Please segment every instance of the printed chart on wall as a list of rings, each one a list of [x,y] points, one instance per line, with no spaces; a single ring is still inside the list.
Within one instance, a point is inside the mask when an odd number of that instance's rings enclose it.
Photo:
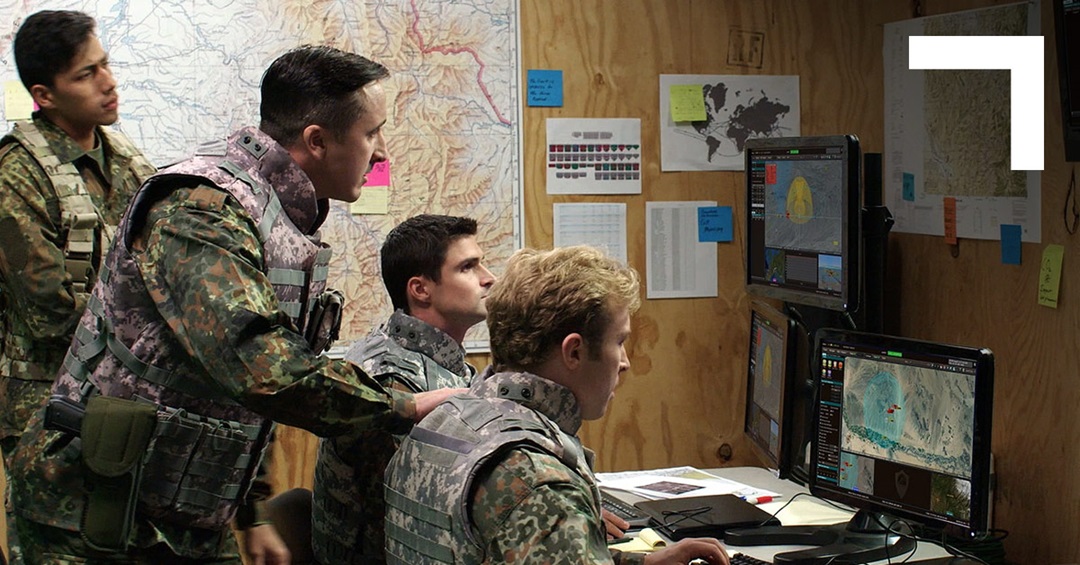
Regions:
[[[788,137],[800,135],[799,76],[695,75],[660,75],[661,163],[663,171],[722,170],[744,170],[743,147],[747,139],[759,137]],[[672,115],[672,92],[680,86],[699,86],[704,105],[698,120],[676,121]]]
[[[1010,167],[1010,70],[908,70],[909,36],[1040,35],[1039,0],[886,24],[883,50],[885,74],[885,202],[896,221],[893,231],[938,235],[946,234],[944,198],[955,197],[956,236],[963,238],[1000,239],[1002,224],[1021,225],[1021,239],[1029,243],[1041,241],[1040,171],[1013,171]]]
[[[121,121],[117,124],[160,166],[188,156],[200,143],[221,139],[240,127],[258,124],[259,85],[262,73],[275,57],[301,44],[323,44],[359,53],[387,66],[392,76],[383,82],[389,106],[385,134],[391,158],[387,174],[387,199],[380,210],[353,215],[345,204],[334,205],[321,233],[335,251],[330,273],[331,285],[344,291],[347,300],[341,344],[360,337],[385,320],[392,310],[381,280],[378,253],[386,233],[400,221],[420,213],[464,215],[479,220],[479,242],[496,271],[521,243],[519,16],[517,0],[376,0],[318,3],[296,0],[265,2],[259,0],[123,2],[117,0],[45,1],[0,0],[0,12],[9,18],[0,42],[0,79],[8,86],[18,80],[11,48],[14,31],[26,16],[44,8],[82,10],[98,18],[98,32],[119,85]],[[468,335],[466,346],[473,350],[486,348],[486,327],[481,323]],[[7,124],[21,116],[4,114]]]

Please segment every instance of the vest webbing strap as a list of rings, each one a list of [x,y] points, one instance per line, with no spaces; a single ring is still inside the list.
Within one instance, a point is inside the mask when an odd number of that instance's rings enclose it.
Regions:
[[[272,228],[278,216],[282,211],[282,205],[280,201],[277,197],[275,191],[269,191],[269,200],[264,210],[263,215],[258,227],[261,240],[264,244],[270,239]]]
[[[241,485],[237,484],[228,484],[223,486],[214,493],[207,492],[198,488],[192,488],[182,487],[178,489],[176,500],[178,503],[191,505],[203,508],[217,510],[222,501],[230,501],[238,499],[241,489]]]
[[[270,268],[266,274],[271,284],[276,285],[285,285],[301,287],[305,286],[305,279],[306,275],[304,271],[295,269],[274,268]]]
[[[248,185],[255,193],[259,193],[261,189],[260,185],[243,169],[238,165],[228,160],[223,159],[218,165],[218,167],[224,170]]]
[[[432,507],[419,502],[410,498],[389,486],[384,484],[384,496],[387,505],[400,510],[407,515],[412,516],[434,525],[442,530],[450,530],[452,525],[452,519],[450,514],[442,512]]]
[[[294,320],[299,318],[302,311],[302,307],[299,301],[284,301],[279,303],[281,310]]]
[[[421,537],[415,533],[393,523],[388,521],[385,525],[385,529],[387,537],[393,539],[415,551],[442,563],[454,564],[454,557],[451,549],[441,544]]]
[[[410,436],[413,440],[462,454],[466,454],[470,452],[476,447],[475,444],[430,430],[422,427],[414,427],[410,432]]]

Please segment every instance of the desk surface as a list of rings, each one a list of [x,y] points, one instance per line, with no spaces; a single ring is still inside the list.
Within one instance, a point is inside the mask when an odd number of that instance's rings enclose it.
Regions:
[[[838,518],[842,521],[844,516],[850,517],[853,513],[840,511],[820,500],[810,497],[806,488],[791,481],[778,479],[769,469],[753,467],[737,467],[731,468],[710,469],[707,471],[720,477],[762,489],[774,491],[782,495],[778,501],[760,505],[763,510],[775,512],[796,495],[801,493],[805,495],[796,499],[788,509],[776,514],[784,525],[798,525],[805,522],[798,520],[799,516],[817,515]],[[808,546],[729,546],[724,544],[729,553],[741,553],[761,559],[771,560],[775,554],[804,548]],[[920,542],[915,553],[909,560],[948,557],[948,553],[938,545]],[[633,503],[642,499],[630,493],[618,491],[611,491],[620,498]],[[874,565],[887,565],[888,560],[874,561]]]

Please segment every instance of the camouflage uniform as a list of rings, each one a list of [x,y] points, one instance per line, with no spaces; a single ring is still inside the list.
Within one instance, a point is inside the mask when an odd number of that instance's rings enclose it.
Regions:
[[[508,563],[551,563],[620,564],[643,563],[644,555],[613,553],[607,548],[598,489],[586,455],[576,435],[582,421],[578,404],[571,390],[530,373],[487,373],[474,384],[468,395],[457,396],[440,405],[410,432],[386,469],[386,550],[388,562],[394,565]]]
[[[383,471],[396,450],[401,437],[374,431],[364,435],[362,454],[333,439],[321,440],[315,469],[312,526],[312,542],[316,557],[324,564],[376,564],[385,562],[383,525],[385,510],[383,498]],[[399,310],[394,312],[386,323],[372,331],[368,337],[355,343],[344,356],[345,360],[355,363],[385,386],[413,392],[422,392],[444,388],[467,387],[476,370],[466,363],[464,348],[446,333]]]
[[[104,127],[96,130],[97,147],[89,152],[81,148],[67,133],[37,112],[30,122],[20,122],[0,143],[0,338],[0,441],[6,470],[10,469],[13,450],[32,413],[44,403],[86,303],[108,241],[133,193],[155,169],[121,133]],[[86,228],[75,227],[64,216],[84,212]],[[83,234],[84,242],[69,236]]]
[[[383,427],[398,432],[408,429],[416,409],[410,395],[385,390],[354,366],[315,354],[302,334],[329,256],[316,233],[327,213],[326,201],[316,201],[314,187],[286,150],[260,131],[248,127],[231,137],[224,156],[198,157],[162,172],[143,185],[124,218],[101,275],[52,393],[79,402],[92,395],[91,383],[103,396],[147,400],[157,403],[157,424],[143,458],[128,555],[147,562],[166,544],[172,554],[198,560],[239,562],[227,523],[235,512],[241,529],[261,520],[249,490],[269,437],[269,418],[319,434],[355,437],[363,430]],[[83,488],[90,476],[84,467],[86,439],[44,429],[44,410],[33,416],[15,456],[14,491],[21,532],[33,530],[38,540],[65,537],[67,555],[93,555],[88,547],[77,545],[81,521],[96,493]],[[55,546],[46,541],[36,549],[52,551]]]

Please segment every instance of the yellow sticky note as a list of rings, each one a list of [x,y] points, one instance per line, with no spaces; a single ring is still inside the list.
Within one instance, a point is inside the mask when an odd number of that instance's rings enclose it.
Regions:
[[[360,214],[379,215],[384,215],[388,213],[389,195],[389,187],[385,186],[364,186],[361,190],[361,194],[357,201],[350,204],[349,209],[350,213],[356,215]]]
[[[32,97],[26,90],[20,81],[7,81],[4,85],[4,113],[6,121],[26,120],[30,118],[34,108],[34,103]]]
[[[676,122],[697,121],[702,121],[707,118],[702,85],[670,85],[670,109],[672,120]]]
[[[1062,245],[1051,244],[1046,246],[1043,252],[1038,284],[1038,304],[1049,307],[1057,308],[1061,271],[1064,249]]]
[[[663,549],[666,545],[665,540],[660,535],[650,528],[644,528],[637,535],[629,541],[618,544],[608,545],[609,549],[612,549],[625,552],[640,553],[650,553],[659,549]]]

